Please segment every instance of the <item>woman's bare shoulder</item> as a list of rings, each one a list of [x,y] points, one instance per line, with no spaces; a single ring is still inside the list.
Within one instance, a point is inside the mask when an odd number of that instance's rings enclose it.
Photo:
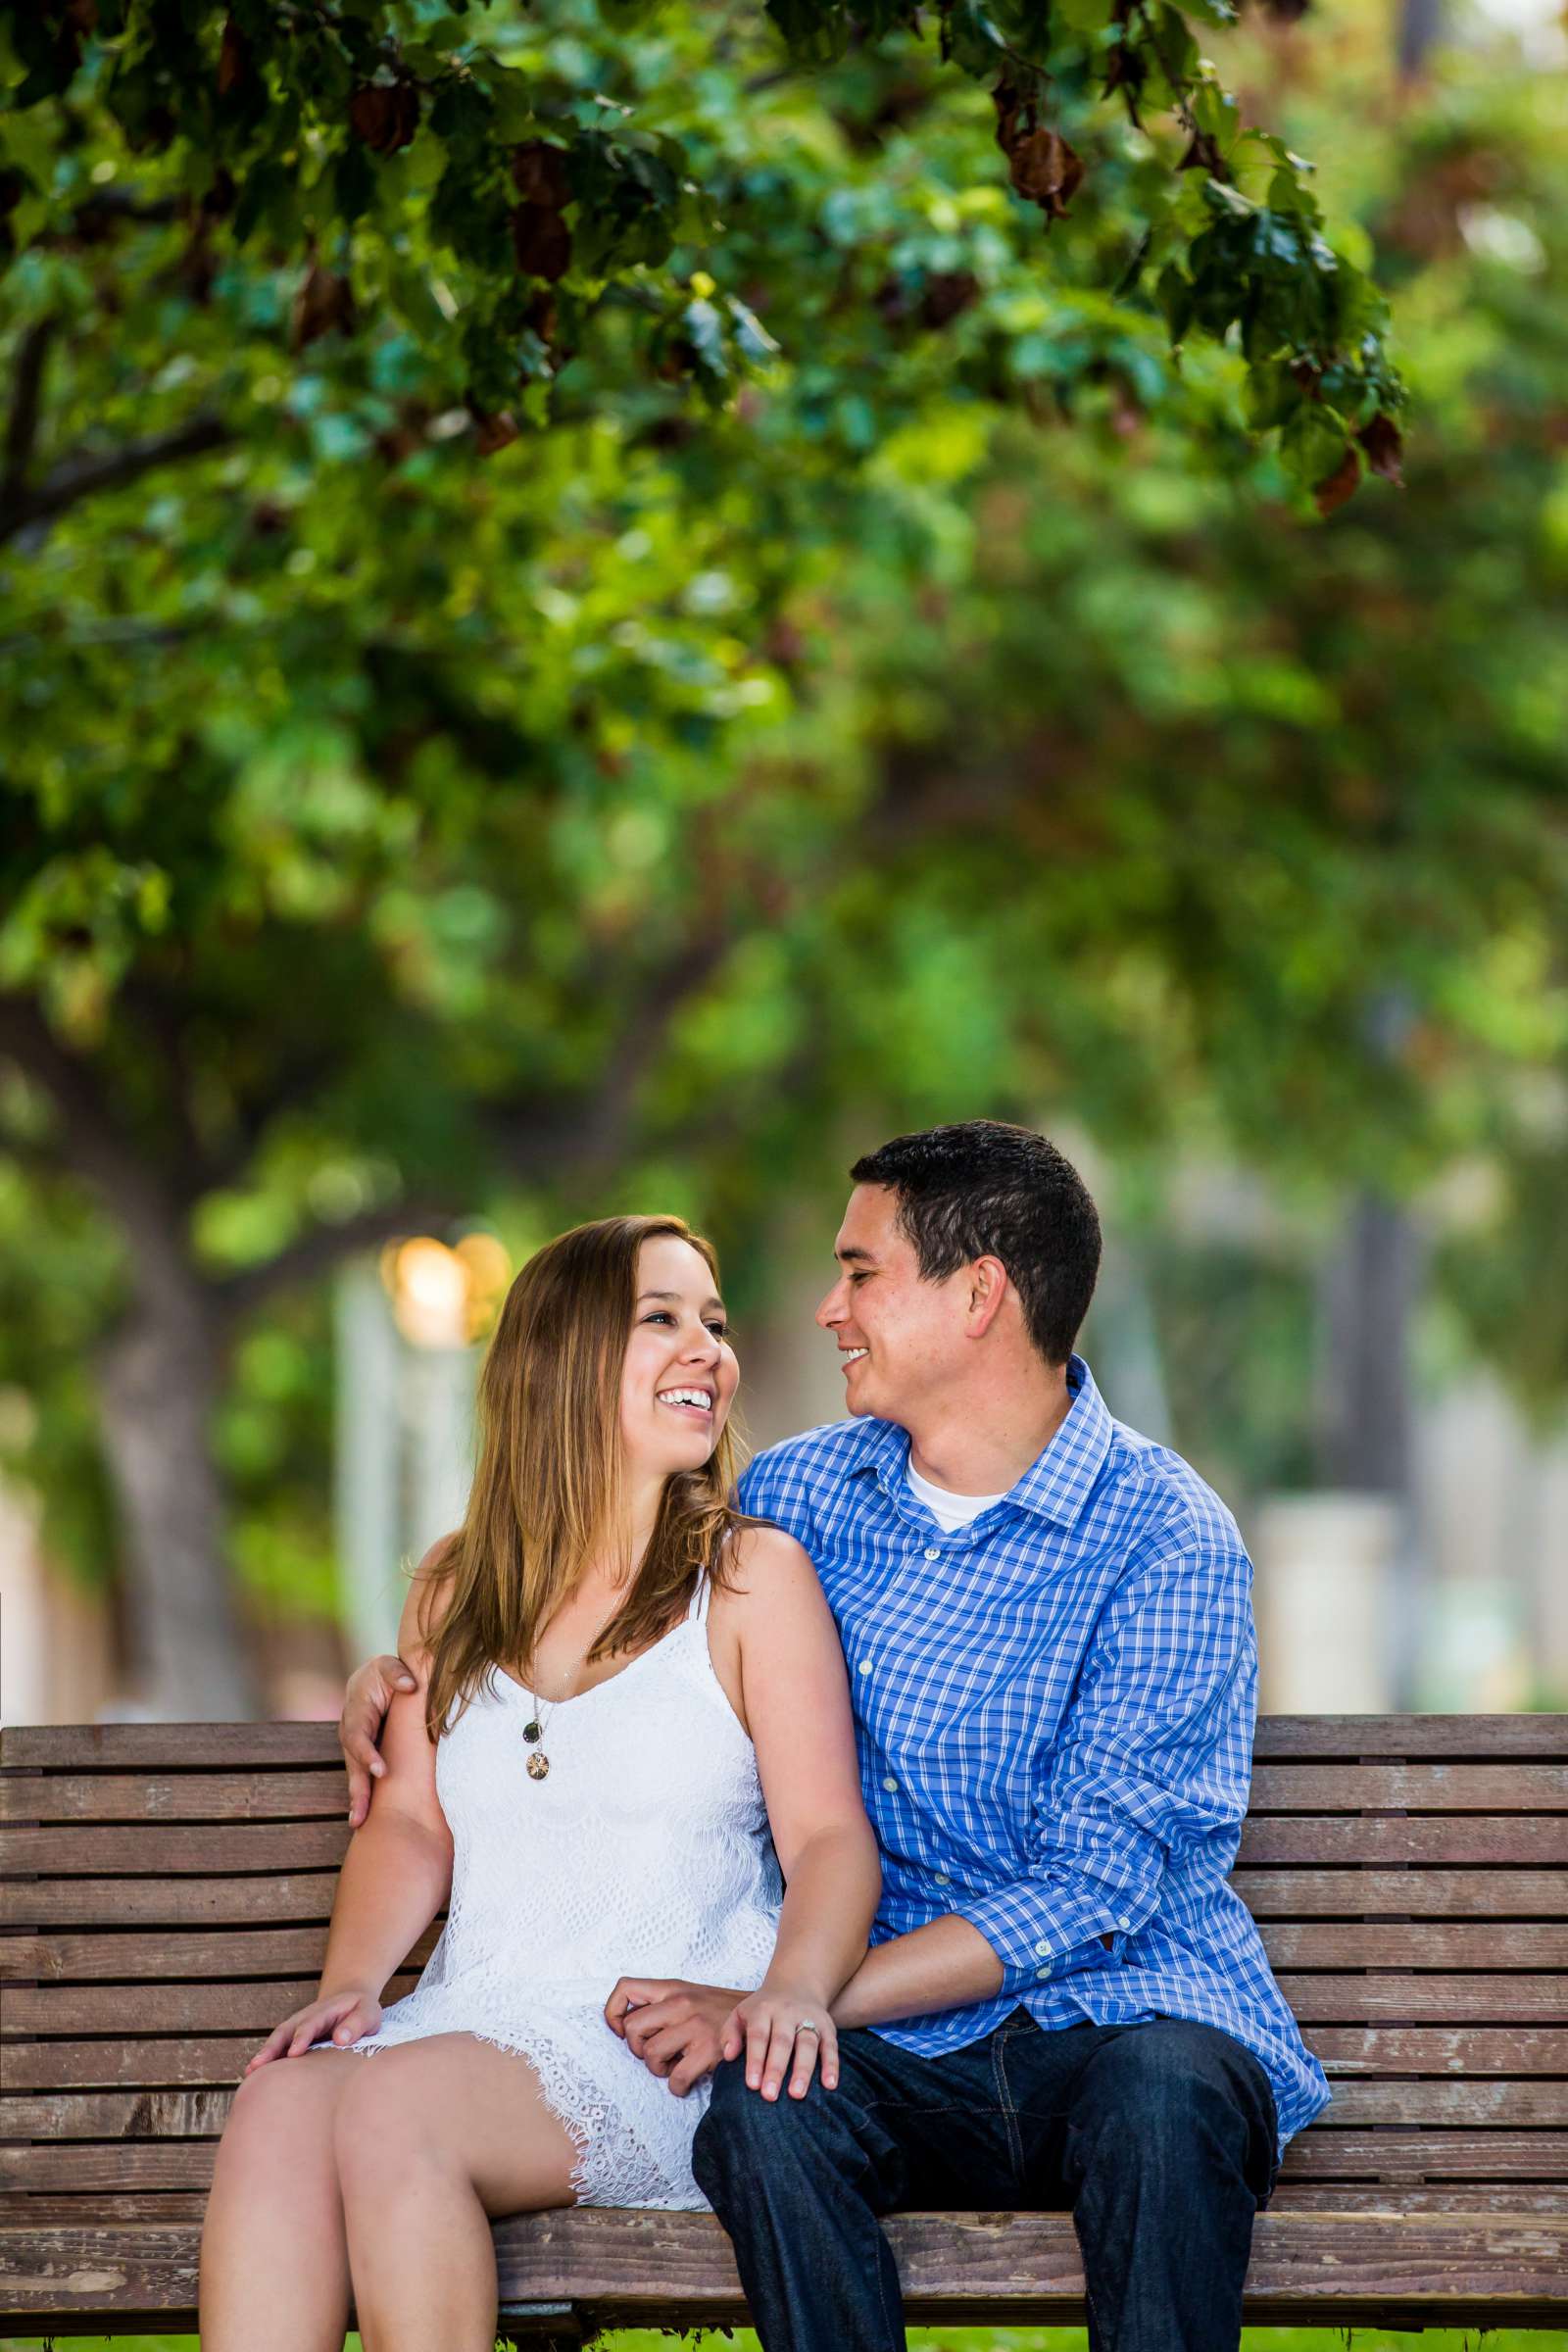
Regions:
[[[455,1566],[453,1552],[459,1536],[455,1530],[434,1542],[413,1571],[399,1628],[398,1648],[406,1663],[414,1663],[414,1652],[426,1650],[443,1612]]]
[[[808,1553],[794,1537],[772,1526],[760,1524],[738,1528],[730,1538],[729,1574],[725,1586],[715,1592],[715,1607],[720,1601],[741,1620],[759,1606],[773,1611],[781,1604],[820,1605],[821,1587]]]

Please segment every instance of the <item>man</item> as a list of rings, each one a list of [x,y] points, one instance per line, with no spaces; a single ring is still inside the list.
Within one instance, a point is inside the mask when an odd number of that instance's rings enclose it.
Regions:
[[[623,1980],[610,2015],[654,2071],[714,2067],[712,2100],[698,2132],[693,2169],[732,2237],[751,2308],[767,2352],[893,2352],[905,2342],[897,2273],[877,2217],[900,2208],[1071,2208],[1082,2249],[1094,2352],[1220,2352],[1238,2342],[1253,2214],[1268,2199],[1284,2141],[1323,2107],[1329,2091],[1273,1982],[1250,1917],[1227,1882],[1247,1805],[1256,1687],[1250,1564],[1231,1514],[1187,1463],[1113,1421],[1073,1345],[1099,1272],[1100,1225],[1088,1190],[1055,1148],[1028,1131],[981,1120],[900,1138],[858,1161],[836,1250],[840,1272],[816,1318],[838,1341],[851,1418],[770,1447],[745,1474],[743,1505],[793,1533],[812,1556],[840,1628],[855,1695],[864,1796],[882,1848],[883,1896],[866,1960],[835,2004],[840,2080],[802,2098],[762,2096],[758,2069],[718,2051],[734,1989]],[[358,1784],[396,1662],[381,1660],[355,1677],[343,1736]]]

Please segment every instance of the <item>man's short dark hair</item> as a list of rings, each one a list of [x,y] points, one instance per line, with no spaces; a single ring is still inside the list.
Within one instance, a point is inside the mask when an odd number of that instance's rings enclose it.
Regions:
[[[983,1255],[1000,1258],[1018,1294],[1033,1346],[1049,1365],[1065,1365],[1094,1293],[1102,1250],[1100,1221],[1088,1189],[1064,1155],[1042,1135],[1006,1123],[975,1120],[901,1136],[857,1160],[850,1172],[853,1183],[888,1187],[898,1198],[898,1222],[913,1244],[921,1278],[939,1282]]]

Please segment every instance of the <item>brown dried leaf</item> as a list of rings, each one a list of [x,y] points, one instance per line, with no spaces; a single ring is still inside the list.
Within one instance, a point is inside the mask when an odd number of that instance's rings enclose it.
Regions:
[[[541,289],[531,299],[524,315],[526,324],[548,346],[554,346],[559,330],[559,317],[557,301],[554,294]]]
[[[1069,200],[1082,181],[1085,171],[1081,160],[1064,137],[1053,129],[1037,128],[1010,149],[1010,175],[1013,188],[1024,198],[1039,205],[1049,219],[1064,218]]]
[[[340,276],[314,261],[296,295],[290,325],[290,347],[296,353],[322,335],[337,328],[351,334],[357,320],[351,285],[346,277]]]
[[[511,216],[514,243],[518,269],[526,273],[553,282],[564,275],[571,260],[571,232],[558,211],[545,204],[529,201],[514,207]]]
[[[512,154],[512,173],[518,195],[528,203],[559,211],[571,201],[571,190],[565,151],[545,140],[533,140],[514,147]]]
[[[1385,413],[1380,413],[1356,435],[1371,471],[1397,486],[1405,486],[1402,471],[1402,437],[1396,421]]]
[[[512,412],[485,412],[474,409],[473,414],[476,430],[475,440],[478,454],[488,458],[517,440],[520,430]]]
[[[1355,493],[1360,481],[1360,466],[1354,447],[1348,443],[1343,458],[1333,471],[1314,485],[1313,496],[1320,514],[1327,515],[1343,505]]]
[[[927,283],[920,306],[920,318],[926,326],[935,329],[943,327],[969,308],[980,295],[980,280],[968,270],[933,273]]]
[[[225,96],[247,77],[250,68],[250,52],[248,39],[233,19],[229,18],[224,24],[217,75],[217,91],[220,96]]]
[[[389,154],[409,144],[416,133],[419,120],[419,102],[417,89],[412,82],[400,81],[389,83],[369,83],[359,86],[350,98],[349,119],[357,135],[375,153]]]

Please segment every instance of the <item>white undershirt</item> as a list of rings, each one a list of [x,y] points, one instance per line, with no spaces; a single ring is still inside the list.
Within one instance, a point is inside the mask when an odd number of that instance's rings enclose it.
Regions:
[[[911,1461],[907,1466],[907,1480],[910,1490],[940,1523],[945,1532],[952,1532],[970,1523],[983,1512],[1004,1498],[1006,1489],[1000,1494],[977,1495],[958,1494],[934,1485],[914,1471]]]

